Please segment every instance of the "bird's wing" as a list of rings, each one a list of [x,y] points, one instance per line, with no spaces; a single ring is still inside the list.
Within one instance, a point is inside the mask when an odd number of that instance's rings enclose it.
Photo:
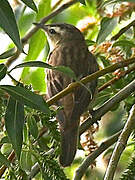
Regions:
[[[74,158],[76,152],[77,146],[78,128],[79,124],[80,116],[86,109],[89,104],[90,100],[90,99],[93,95],[96,87],[97,82],[95,81],[90,82],[87,87],[91,89],[90,90],[89,92],[84,86],[81,86],[77,88],[72,92],[60,99],[57,104],[63,106],[63,110],[59,110],[57,118],[58,120],[60,125],[61,139],[61,149],[60,162],[62,166],[67,166],[71,164]],[[94,58],[91,54],[89,56],[88,50],[84,51],[83,50],[84,54],[80,54],[81,50],[82,50],[81,47],[76,49],[76,52],[73,51],[75,46],[71,46],[67,48],[66,47],[61,50],[55,50],[50,56],[49,60],[49,64],[54,65],[52,66],[62,65],[70,67],[75,73],[78,78],[78,79],[88,75],[96,71],[97,69],[97,65]],[[62,73],[57,71],[47,70],[47,82],[48,94],[50,98],[62,90],[70,84],[70,83],[74,81],[66,75]],[[80,56],[74,56],[74,52],[75,54]]]
[[[87,49],[83,49],[84,54],[80,53],[83,47],[78,48],[74,49],[75,46],[71,44],[69,48],[62,46],[62,49],[55,49],[51,54],[49,59],[49,63],[53,66],[63,65],[66,66],[70,67],[75,73],[78,78],[81,78],[93,73],[94,72],[98,70],[98,67],[96,61],[94,57],[91,53],[89,53]],[[74,124],[74,120],[76,124],[76,119],[79,119],[80,115],[85,111],[89,104],[90,100],[93,96],[97,85],[97,81],[95,80],[89,83],[88,82],[87,88],[82,86],[76,88],[74,92],[70,93],[61,99],[59,101],[59,105],[63,106],[64,110],[60,112],[59,111],[58,117],[59,115],[59,121],[62,127],[63,128],[67,128],[71,125],[70,120],[72,121],[72,125]],[[65,88],[72,82],[73,82],[73,79],[72,79],[60,72],[51,70],[47,70],[47,86],[49,97],[53,96]],[[77,56],[74,57],[74,52]],[[89,89],[90,91],[87,90]]]

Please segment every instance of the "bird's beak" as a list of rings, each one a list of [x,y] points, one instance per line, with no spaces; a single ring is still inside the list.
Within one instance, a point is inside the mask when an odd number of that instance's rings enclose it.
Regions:
[[[48,27],[47,26],[41,23],[32,23],[35,25],[40,28],[44,29],[45,31],[46,33],[48,29]]]

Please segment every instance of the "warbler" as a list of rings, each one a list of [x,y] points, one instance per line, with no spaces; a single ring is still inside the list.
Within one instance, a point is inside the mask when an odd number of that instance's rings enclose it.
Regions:
[[[34,23],[38,26],[44,30],[48,40],[50,48],[50,53],[48,57],[48,63],[53,66],[67,66],[73,70],[78,80],[97,71],[98,69],[98,65],[95,58],[89,51],[82,33],[74,26],[70,24],[62,23],[45,25],[41,24]],[[61,136],[61,146],[60,163],[63,167],[70,166],[75,156],[77,148],[78,131],[79,127],[80,117],[86,110],[94,96],[96,90],[97,84],[97,80],[94,80],[87,84],[87,88],[83,86],[77,87],[75,90],[59,100],[57,103],[58,106],[62,106],[64,108],[59,111],[57,117],[59,124]],[[47,72],[47,93],[49,98],[55,95],[61,91],[74,81],[73,79],[61,72],[56,71],[48,69]]]

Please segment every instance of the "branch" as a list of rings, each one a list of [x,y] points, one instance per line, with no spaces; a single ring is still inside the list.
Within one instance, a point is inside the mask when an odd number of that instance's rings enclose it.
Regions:
[[[46,22],[55,16],[71,6],[72,5],[78,2],[76,1],[78,0],[73,0],[71,1],[70,1],[64,4],[56,10],[51,13],[47,16],[42,19],[41,19],[39,23],[45,24]],[[21,39],[23,44],[27,43],[27,41],[34,35],[32,34],[36,34],[34,33],[40,28],[36,26],[29,31],[31,32],[29,32]]]
[[[130,95],[131,93],[135,92],[135,80],[133,81],[125,87],[122,89],[115,95],[106,102],[99,108],[93,112],[93,118],[90,118],[90,117],[80,126],[79,133],[81,134],[87,130],[88,128],[99,120],[100,120],[103,115],[107,112],[114,106],[119,103],[124,99]]]
[[[106,141],[102,142],[100,146],[92,153],[84,160],[80,166],[76,171],[75,175],[74,180],[81,180],[82,176],[83,176],[87,169],[99,155],[101,155],[103,152],[117,141],[119,136],[121,132],[120,130],[119,132],[108,138]]]
[[[80,82],[76,82],[72,83],[66,88],[59,93],[54,96],[47,101],[48,105],[52,105],[53,104],[60,99],[66,95],[72,92],[75,88],[80,86],[82,84],[86,84],[91,81],[108,73],[113,72],[118,69],[121,68],[122,68],[129,65],[130,64],[135,63],[135,58],[133,58],[123,61],[117,63],[110,66],[106,68],[96,72],[92,74],[81,79]]]
[[[106,83],[102,85],[102,86],[98,88],[98,92],[99,92],[110,86],[120,79],[124,77],[126,77],[124,76],[130,73],[130,72],[135,71],[135,66],[132,67],[125,71],[121,72],[121,74],[120,75],[113,78]]]
[[[78,2],[76,1],[78,0],[74,0],[70,1],[64,4],[56,10],[51,13],[47,16],[42,19],[41,19],[39,23],[43,23],[44,24],[49,20],[55,16],[71,6],[72,5]],[[23,45],[26,44],[29,39],[38,31],[39,27],[37,26],[33,27],[21,40],[21,41]],[[8,59],[6,64],[8,68],[18,57],[22,53],[17,50],[16,54]]]
[[[120,30],[116,35],[111,38],[112,41],[114,41],[118,39],[121,35],[127,31],[130,27],[135,26],[135,20],[132,21],[132,22],[125,27]]]
[[[105,180],[113,180],[113,179],[117,166],[118,163],[121,155],[125,148],[129,137],[135,127],[135,105],[133,105],[131,110],[130,113],[129,117],[126,123],[122,132],[116,145],[111,158],[109,162],[108,169],[107,167],[106,173],[104,179]]]

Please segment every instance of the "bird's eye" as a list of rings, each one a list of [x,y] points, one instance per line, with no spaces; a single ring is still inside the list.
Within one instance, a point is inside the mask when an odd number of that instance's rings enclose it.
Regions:
[[[53,29],[50,29],[49,32],[51,34],[55,34],[57,32]]]

